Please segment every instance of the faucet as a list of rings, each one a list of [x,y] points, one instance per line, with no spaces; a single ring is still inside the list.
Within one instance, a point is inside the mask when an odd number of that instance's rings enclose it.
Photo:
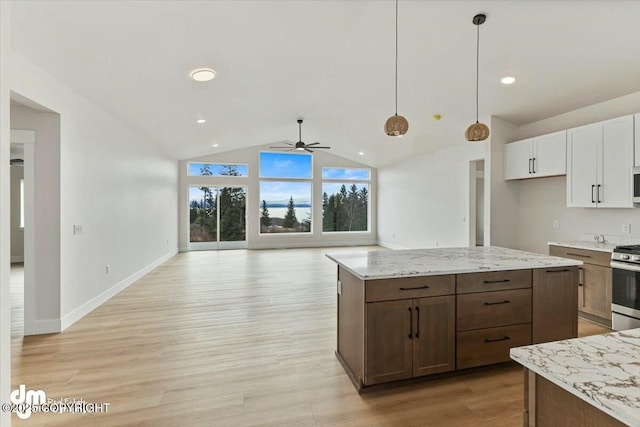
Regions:
[[[602,234],[594,234],[594,240],[598,243],[606,243],[606,240],[604,235]]]

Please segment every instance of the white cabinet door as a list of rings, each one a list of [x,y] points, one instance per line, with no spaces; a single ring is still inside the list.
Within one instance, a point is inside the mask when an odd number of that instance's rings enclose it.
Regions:
[[[532,177],[532,163],[533,156],[532,139],[528,139],[526,140],[510,143],[504,145],[504,180],[529,178]]]
[[[539,137],[533,138],[533,172],[533,176],[538,177],[560,175],[566,175],[566,130],[561,131]]]
[[[602,122],[602,150],[597,170],[598,171],[597,188],[596,192],[598,207],[622,208],[626,207],[633,208],[633,184],[632,169],[634,162],[634,135],[633,116],[626,116]]]
[[[602,146],[602,125],[599,123],[567,130],[567,207],[596,207],[595,193],[597,182],[596,168],[598,164],[599,152]]]
[[[640,166],[640,113],[636,114],[635,115],[635,149],[634,147],[635,153],[635,166]]]

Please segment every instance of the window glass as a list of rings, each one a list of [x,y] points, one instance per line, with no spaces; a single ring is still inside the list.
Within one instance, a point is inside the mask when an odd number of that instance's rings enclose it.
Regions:
[[[361,180],[368,181],[370,178],[370,169],[337,168],[323,168],[322,173],[324,179],[352,180]]]
[[[312,156],[309,154],[301,154],[272,152],[260,152],[260,178],[277,178],[300,179],[312,179]]]
[[[323,210],[323,232],[343,232],[368,231],[369,215],[369,184],[323,182],[322,206]]]
[[[287,181],[260,181],[260,233],[290,233],[311,232],[311,218],[312,212],[311,193],[311,182]]]
[[[231,176],[248,177],[248,165],[244,164],[230,164],[208,163],[189,163],[188,168],[188,176]]]

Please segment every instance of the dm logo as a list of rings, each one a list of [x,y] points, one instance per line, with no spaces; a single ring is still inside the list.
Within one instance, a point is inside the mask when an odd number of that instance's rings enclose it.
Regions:
[[[18,389],[11,391],[10,398],[11,402],[16,405],[17,410],[16,413],[19,418],[23,420],[27,419],[31,416],[33,406],[42,405],[47,402],[46,393],[42,390],[26,390],[26,385],[21,384]]]

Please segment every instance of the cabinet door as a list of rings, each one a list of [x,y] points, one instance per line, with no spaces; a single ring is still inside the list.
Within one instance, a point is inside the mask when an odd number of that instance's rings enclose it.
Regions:
[[[533,138],[533,172],[535,177],[562,175],[566,175],[566,131],[561,131],[539,137]]]
[[[599,164],[597,168],[598,175],[597,190],[598,206],[612,208],[633,208],[633,179],[632,175],[634,134],[633,121],[633,115],[609,120],[602,123],[602,150]]]
[[[612,272],[610,267],[606,267],[589,264],[583,264],[580,268],[580,283],[578,307],[580,311],[606,319],[611,320],[611,303],[612,281]]]
[[[412,377],[413,319],[413,308],[411,299],[403,300],[367,303],[366,308],[365,379],[365,385],[371,385],[408,378]]]
[[[567,207],[596,207],[595,193],[597,160],[601,146],[602,134],[602,129],[600,124],[595,124],[567,130]]]
[[[577,302],[579,277],[577,267],[533,269],[532,310],[532,340],[534,344],[577,337],[578,306]]]
[[[529,178],[532,177],[532,160],[533,156],[532,139],[528,139],[526,140],[510,143],[504,145],[504,180]]]
[[[455,370],[455,295],[448,296],[414,299],[415,332],[413,350],[413,376],[419,376]]]

